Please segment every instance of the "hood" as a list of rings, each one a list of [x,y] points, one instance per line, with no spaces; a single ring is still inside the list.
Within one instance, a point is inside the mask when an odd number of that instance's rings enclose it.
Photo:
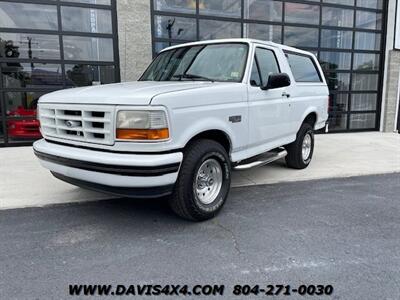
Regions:
[[[145,81],[138,81],[136,82],[132,82],[102,85],[68,89],[58,91],[47,94],[40,98],[39,103],[88,104],[137,105],[149,105],[151,101],[155,96],[168,93],[186,90],[203,88],[218,84],[219,83],[186,81],[179,82],[175,81],[167,82]]]

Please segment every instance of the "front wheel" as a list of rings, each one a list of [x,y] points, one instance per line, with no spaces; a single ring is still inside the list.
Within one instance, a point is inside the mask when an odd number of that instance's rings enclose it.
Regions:
[[[227,199],[230,187],[231,177],[231,168],[230,161],[225,149],[218,143],[212,140],[202,139],[191,143],[184,153],[184,157],[177,182],[175,186],[173,194],[170,200],[170,205],[173,211],[180,216],[186,219],[200,221],[212,218],[219,212]]]
[[[307,167],[310,163],[312,159],[314,148],[314,136],[313,127],[307,123],[303,123],[300,129],[297,134],[296,140],[292,143],[285,147],[288,153],[286,160],[287,166],[296,169],[303,169]]]

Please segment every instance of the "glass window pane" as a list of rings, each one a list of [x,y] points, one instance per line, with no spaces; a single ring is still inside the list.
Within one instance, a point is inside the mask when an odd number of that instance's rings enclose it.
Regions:
[[[248,52],[248,44],[216,44],[214,45],[208,45],[204,48],[200,47],[201,51],[193,57],[195,61],[189,60],[189,69],[187,67],[180,71],[180,75],[186,70],[186,74],[194,74],[221,81],[229,81],[238,82],[242,80]]]
[[[356,70],[379,70],[379,54],[359,53],[355,53],[354,56],[353,69]]]
[[[45,5],[22,3],[0,2],[0,27],[17,28],[36,29],[58,30],[57,14],[56,5]]]
[[[328,120],[329,124],[329,131],[333,131],[346,130],[347,128],[347,114],[332,114],[334,115],[330,115]]]
[[[83,37],[71,36],[64,36],[63,39],[64,53],[65,59],[70,60],[78,60],[101,61],[113,61],[113,43],[112,39],[106,38]]]
[[[352,35],[353,35],[352,31],[330,30],[322,30],[321,35],[321,47],[325,48],[344,49],[351,49],[352,47]]]
[[[21,118],[17,119],[8,119],[6,123],[7,127],[7,133],[9,142],[24,142],[36,140],[42,138],[39,130],[40,124],[37,119],[30,116],[26,116],[22,120]]]
[[[157,81],[171,81],[200,80],[204,81],[204,77],[218,81],[233,81],[238,82],[242,80],[244,70],[246,63],[248,51],[248,45],[243,43],[223,43],[221,44],[216,44],[179,47],[170,50],[164,51],[159,55],[156,58],[142,76],[140,80],[144,81],[148,80]]]
[[[241,37],[241,23],[232,22],[228,22],[212,20],[200,20],[199,24],[200,28],[200,39],[205,40],[210,39],[214,39],[236,37]]]
[[[323,7],[322,10],[322,25],[332,26],[345,27],[353,27],[354,11],[349,9],[338,8],[330,7]]]
[[[205,15],[221,16],[225,17],[240,18],[241,16],[241,0],[199,0],[199,13]]]
[[[380,44],[381,40],[380,38],[380,34],[363,32],[356,32],[355,35],[355,49],[360,50],[379,50],[380,48]]]
[[[196,40],[196,20],[193,18],[187,18],[164,16],[155,16],[154,23],[155,21],[154,32],[155,37],[164,38],[190,40]]]
[[[65,67],[67,83],[68,82],[72,88],[72,86],[88,86],[102,84],[115,83],[115,70],[114,66],[98,66],[79,64],[75,65],[66,65]]]
[[[0,122],[0,143],[3,143],[4,141],[4,133],[3,124],[4,123]]]
[[[196,11],[196,0],[153,0],[155,10],[170,12],[189,13],[193,13],[193,15]]]
[[[363,7],[377,9],[382,9],[383,0],[357,0],[357,4],[355,4],[359,7]]]
[[[329,110],[331,112],[344,112],[348,110],[348,105],[349,95],[340,93],[341,94],[332,94],[330,95]]]
[[[252,38],[257,39],[268,41],[272,41],[277,43],[281,43],[281,35],[282,27],[277,25],[273,25],[257,24],[250,23],[248,24],[244,24],[244,37]]]
[[[31,87],[38,88],[42,87],[47,88],[61,88],[63,85],[63,81],[61,69],[60,65],[53,64],[31,63],[2,63],[1,66],[3,78],[3,83],[4,87],[9,88],[27,88]]]
[[[260,86],[261,84],[260,79],[260,75],[256,64],[256,60],[254,59],[251,72],[250,83],[253,86]]]
[[[66,2],[83,3],[88,4],[105,5],[111,5],[111,0],[61,0]]]
[[[315,24],[315,25],[319,24],[319,6],[315,5],[304,4],[296,3],[285,3],[285,22],[289,22],[303,24]]]
[[[157,52],[157,54],[162,50],[170,46],[172,46],[172,44],[167,42],[155,42],[154,45],[154,50],[156,54]]]
[[[297,82],[321,82],[321,79],[314,63],[311,57],[307,56],[299,55],[289,53],[285,53],[287,58],[294,77]]]
[[[282,21],[282,2],[278,1],[268,0],[245,0],[245,4],[244,13],[246,19],[250,19],[268,21]]]
[[[320,59],[319,59],[322,67],[324,71],[333,70],[349,70],[351,66],[351,53],[341,52],[329,52],[324,51],[320,52]]]
[[[6,109],[6,114],[8,117],[17,116],[23,116],[36,117],[36,112],[37,104],[40,97],[49,92],[7,92],[4,93]]]
[[[284,42],[286,45],[298,47],[318,47],[318,29],[309,28],[301,27],[295,27],[285,26],[284,29]]]
[[[352,90],[359,91],[376,91],[378,88],[378,74],[353,74],[352,85]]]
[[[154,49],[155,53],[159,53],[162,50],[170,46],[173,46],[174,44],[175,43],[163,42],[155,42],[154,45]]]
[[[363,11],[357,11],[356,14],[356,26],[357,28],[370,29],[377,30],[381,29],[382,25],[382,14],[380,13],[371,12]]]
[[[263,83],[263,85],[266,85],[269,75],[275,73],[279,73],[279,69],[274,53],[270,50],[258,48],[256,48],[256,55],[258,62],[260,70],[261,75],[261,79]]]
[[[24,33],[8,33],[0,32],[0,58],[4,58],[41,59],[60,59],[60,54],[59,37],[55,35],[28,34]]]
[[[89,32],[96,33],[112,33],[111,11],[102,9],[83,8],[77,7],[61,7],[62,21],[62,27],[63,31]]]
[[[203,47],[201,46],[194,46],[192,47],[186,47],[178,48],[166,51],[157,56],[155,60],[151,63],[150,67],[146,70],[142,77],[144,81],[145,80],[159,81],[182,80],[182,78],[177,78],[173,77],[176,75],[178,76],[183,74],[188,68],[192,63],[192,62],[200,53]]]
[[[355,0],[322,0],[322,2],[326,3],[330,3],[344,5],[354,6],[355,2]]]
[[[357,111],[376,110],[377,108],[377,94],[354,94],[352,95],[351,106],[351,110],[353,111]]]
[[[39,122],[36,118],[37,114],[36,108],[39,97],[47,92],[4,92],[7,120],[7,131],[8,137],[11,142],[16,141],[23,141],[39,139],[41,136],[39,129]]]
[[[375,128],[376,120],[376,114],[374,113],[364,113],[362,114],[351,114],[350,117],[350,129],[371,129]]]
[[[350,80],[350,74],[348,73],[344,73],[328,72],[330,73],[325,73],[325,76],[330,90],[345,91],[349,90]]]

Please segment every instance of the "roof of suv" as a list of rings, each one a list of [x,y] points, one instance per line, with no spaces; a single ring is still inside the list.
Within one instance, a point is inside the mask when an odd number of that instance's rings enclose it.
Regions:
[[[259,44],[266,45],[272,47],[279,48],[283,50],[290,51],[307,54],[310,55],[310,54],[314,56],[312,53],[292,47],[268,41],[254,39],[244,38],[232,38],[230,39],[226,39],[206,40],[186,43],[168,47],[162,50],[161,52],[168,50],[185,46],[189,46],[200,45],[208,44],[229,43],[238,43]]]

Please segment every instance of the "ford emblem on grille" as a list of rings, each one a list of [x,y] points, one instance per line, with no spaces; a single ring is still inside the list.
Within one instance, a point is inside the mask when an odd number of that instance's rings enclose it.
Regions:
[[[66,122],[65,120],[65,125],[70,128],[75,128],[80,126],[80,122],[78,121],[67,120]]]

